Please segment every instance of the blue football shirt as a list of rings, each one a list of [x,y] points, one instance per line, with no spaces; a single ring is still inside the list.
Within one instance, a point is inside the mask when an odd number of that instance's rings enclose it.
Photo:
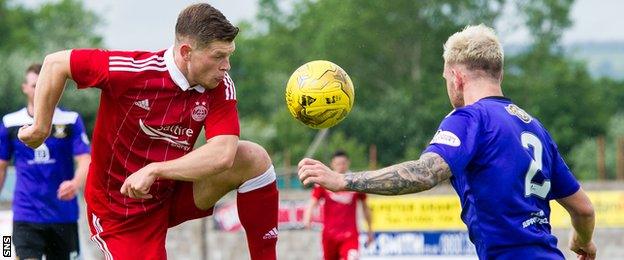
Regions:
[[[13,200],[13,221],[37,223],[72,223],[78,220],[78,206],[76,198],[68,201],[58,200],[57,191],[61,183],[74,177],[74,156],[90,152],[89,143],[82,120],[76,112],[62,110],[57,108],[54,112],[51,135],[41,146],[33,150],[22,143],[17,137],[17,133],[20,127],[27,124],[32,124],[33,120],[25,108],[18,111],[4,116],[0,125],[0,159],[9,161],[13,155],[16,172],[16,185]]]
[[[454,110],[443,120],[430,144],[424,152],[433,152],[443,157],[450,167],[452,174],[450,181],[460,198],[462,209],[461,215],[463,222],[467,225],[471,241],[475,244],[479,259],[563,259],[563,255],[557,248],[557,239],[551,233],[549,200],[566,197],[578,191],[580,186],[565,163],[558,151],[557,146],[541,123],[509,100],[502,97],[487,97],[473,104]]]

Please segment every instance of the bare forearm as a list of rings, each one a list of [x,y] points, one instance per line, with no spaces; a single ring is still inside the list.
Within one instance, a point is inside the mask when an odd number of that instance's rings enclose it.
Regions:
[[[0,193],[2,193],[3,188],[5,180],[6,174],[6,170],[0,170]]]
[[[233,159],[236,152],[237,146],[236,144],[232,146],[223,146],[215,147],[207,143],[195,150],[177,159],[158,163],[157,164],[156,176],[162,178],[186,181],[196,181],[201,179],[206,176],[217,174],[231,168],[233,163]]]
[[[574,231],[575,240],[583,244],[585,244],[591,241],[595,223],[595,212],[592,204],[590,200],[583,190],[579,189],[577,192],[567,197],[556,200],[562,206],[563,206],[570,215],[572,224]]]
[[[2,192],[6,176],[6,174],[8,166],[8,162],[4,160],[0,160],[0,193]]]
[[[66,81],[70,76],[69,59],[70,51],[62,51],[52,54],[51,54],[46,57],[36,85],[34,100],[34,124],[40,127],[50,128],[54,109],[58,103],[63,92]]]
[[[76,156],[77,166],[75,171],[73,181],[80,187],[84,187],[89,168],[90,161],[90,155],[88,154],[84,154],[86,155],[82,155]]]
[[[197,155],[191,155],[190,153],[185,156],[174,160],[158,163],[157,177],[168,179],[187,181],[196,181],[201,179],[205,176],[216,174],[224,171],[229,168],[226,164],[216,162],[209,159],[203,159]]]
[[[405,162],[378,170],[349,173],[345,175],[346,189],[355,191],[385,195],[393,195],[415,193],[430,189],[440,182],[449,178],[451,174],[448,166],[444,160],[438,155],[434,153],[424,153],[419,160]]]
[[[593,233],[595,224],[595,214],[589,215],[580,215],[571,217],[572,223],[573,229],[574,227],[576,237],[579,242],[583,244],[587,243],[592,240]]]

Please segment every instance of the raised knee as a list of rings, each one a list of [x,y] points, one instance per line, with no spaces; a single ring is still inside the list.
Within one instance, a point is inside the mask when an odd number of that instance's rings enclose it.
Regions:
[[[268,185],[276,181],[276,175],[273,167],[272,167],[270,158],[266,150],[261,146],[252,142],[242,141],[239,144],[239,151],[237,151],[237,157],[239,152],[244,163],[240,166],[244,167],[238,169],[242,173],[237,175],[241,177],[238,189],[238,193],[245,193]]]
[[[239,159],[242,164],[253,169],[264,172],[271,165],[271,161],[270,157],[265,149],[261,146],[255,143],[248,141],[239,141],[238,146],[237,155],[237,159]]]

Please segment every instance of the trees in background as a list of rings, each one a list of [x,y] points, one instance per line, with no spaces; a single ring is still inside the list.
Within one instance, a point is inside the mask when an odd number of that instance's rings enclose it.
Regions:
[[[590,77],[584,64],[567,57],[559,43],[560,35],[572,24],[568,16],[573,0],[557,1],[462,1],[456,0],[434,1],[314,0],[298,0],[290,10],[281,9],[278,0],[261,0],[258,20],[242,25],[242,34],[237,42],[237,51],[232,61],[233,65],[232,74],[237,83],[240,109],[244,125],[255,118],[271,118],[260,127],[256,125],[253,129],[270,129],[271,135],[257,140],[254,132],[243,132],[243,136],[254,139],[270,148],[279,162],[281,152],[287,150],[296,161],[301,157],[316,132],[290,119],[285,107],[283,93],[288,77],[300,65],[313,59],[326,59],[337,63],[349,73],[356,88],[356,102],[352,113],[339,125],[329,130],[333,133],[358,143],[363,147],[373,144],[377,145],[380,164],[385,165],[401,160],[417,158],[434,133],[441,119],[451,111],[442,76],[442,45],[450,34],[462,29],[465,25],[483,23],[491,26],[501,19],[506,5],[512,5],[518,12],[514,14],[529,31],[531,36],[528,46],[515,55],[507,55],[503,88],[508,97],[534,115],[550,130],[565,155],[584,139],[606,132],[607,122],[616,109],[611,87],[623,84],[608,84]],[[329,153],[322,150],[316,157],[326,159]],[[366,168],[366,162],[355,164],[356,168]]]
[[[429,1],[398,0],[390,1],[362,0],[294,0],[286,7],[276,0],[259,0],[259,13],[256,19],[240,24],[242,30],[237,40],[237,50],[232,59],[232,76],[236,82],[242,126],[242,137],[261,143],[267,148],[278,166],[288,162],[295,164],[303,156],[317,131],[308,128],[291,118],[285,107],[284,90],[289,76],[300,65],[310,60],[325,59],[337,63],[349,73],[356,87],[356,100],[354,110],[342,123],[330,130],[330,135],[314,157],[326,160],[334,149],[341,148],[350,152],[355,170],[367,168],[367,147],[376,145],[380,166],[403,160],[417,158],[434,133],[441,119],[451,110],[442,76],[442,45],[448,36],[469,24],[495,25],[508,13],[505,8],[512,6],[516,11],[513,20],[530,31],[529,45],[516,52],[507,51],[503,90],[513,101],[538,118],[549,129],[565,155],[572,154],[568,159],[581,176],[594,176],[589,165],[593,165],[586,153],[594,136],[608,134],[621,120],[611,119],[624,103],[624,82],[591,78],[584,63],[572,59],[562,49],[559,42],[561,35],[572,24],[568,16],[573,0],[500,0],[486,1],[451,0]],[[0,99],[0,113],[4,114],[17,109],[25,104],[19,87],[27,64],[42,61],[44,53],[68,48],[101,46],[102,40],[96,30],[100,20],[99,16],[85,9],[79,0],[66,0],[48,3],[33,9],[23,7],[8,0],[0,0]],[[82,112],[88,127],[92,127],[97,109],[97,90],[66,92],[61,105]]]
[[[617,162],[617,153],[624,153],[624,146],[618,149],[618,145],[622,146],[624,141],[624,113],[618,113],[611,118],[607,128],[607,133],[601,138],[604,138],[604,154],[605,156],[603,160],[605,169],[605,174],[607,178],[612,179],[616,178],[617,167],[619,166]],[[586,138],[576,144],[570,153],[569,159],[570,159],[574,162],[575,174],[582,179],[595,179],[597,175],[598,151],[597,138]],[[624,163],[623,161],[619,163]]]
[[[37,62],[41,63],[47,53],[70,48],[101,46],[102,39],[95,30],[101,19],[94,13],[86,9],[80,0],[65,0],[46,3],[34,9],[24,7],[9,0],[0,0],[0,53],[0,106],[0,115],[14,111],[24,106],[26,101],[21,92],[21,86],[26,68],[31,64]],[[61,105],[80,112],[90,129],[93,125],[98,104],[97,99],[98,91],[71,91],[71,94],[64,95]],[[72,84],[69,88],[75,88]]]

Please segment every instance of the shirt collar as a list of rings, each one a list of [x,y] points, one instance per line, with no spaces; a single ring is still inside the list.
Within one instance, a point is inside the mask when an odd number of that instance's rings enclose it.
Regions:
[[[175,63],[174,59],[173,46],[172,46],[166,50],[164,54],[164,58],[166,66],[171,77],[176,84],[184,91],[191,89],[193,89],[202,94],[205,90],[205,88],[199,85],[194,85],[196,86],[191,87],[188,81],[182,73]]]
[[[482,98],[483,99],[502,100],[503,101],[512,101],[508,98],[503,96],[490,96]]]

